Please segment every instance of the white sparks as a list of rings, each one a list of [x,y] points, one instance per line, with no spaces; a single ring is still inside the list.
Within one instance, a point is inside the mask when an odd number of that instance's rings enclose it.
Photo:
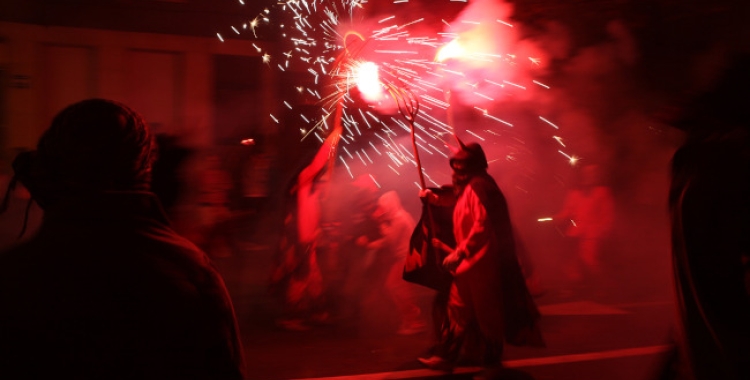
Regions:
[[[354,177],[349,166],[346,162],[343,156],[341,156],[339,157],[342,162],[347,170],[347,171],[351,178],[355,178]]]
[[[571,166],[575,166],[576,164],[580,159],[574,155],[572,156],[567,154],[560,150],[557,151],[563,155],[563,156],[567,158]]]
[[[486,95],[482,94],[478,92],[474,92],[474,94],[485,99],[492,101],[494,101],[494,99]]]
[[[523,86],[506,80],[503,80],[503,83],[516,87],[521,89],[526,90],[526,87]]]
[[[369,176],[376,185],[378,188],[382,188],[381,185],[380,185],[372,174],[369,174]]]
[[[386,165],[397,175],[400,175],[400,173],[394,168],[389,164],[390,165]]]
[[[483,114],[485,127],[475,131],[461,130],[473,138],[495,144],[514,124],[488,112],[518,94],[518,90],[533,90],[534,84],[548,90],[548,85],[529,79],[512,83],[501,76],[485,75],[470,63],[513,66],[527,70],[542,64],[541,59],[524,55],[514,56],[513,52],[467,51],[450,61],[438,61],[433,55],[450,41],[468,37],[465,30],[481,25],[503,25],[495,28],[504,33],[513,33],[511,20],[475,18],[467,21],[446,15],[443,19],[428,11],[417,15],[383,13],[369,19],[376,12],[356,13],[375,2],[371,0],[279,0],[272,11],[267,8],[254,18],[246,17],[230,28],[236,34],[256,36],[250,50],[268,66],[273,61],[281,72],[291,75],[283,83],[290,83],[294,98],[282,104],[301,119],[291,118],[302,134],[302,141],[312,133],[321,142],[334,123],[339,121],[343,128],[338,155],[352,177],[367,173],[379,188],[380,184],[363,166],[387,165],[395,175],[400,175],[399,168],[416,166],[416,157],[412,149],[402,143],[414,127],[418,150],[423,155],[438,154],[447,158],[450,154],[445,145],[455,131],[451,121],[453,109],[445,92],[454,90],[468,96],[465,101]],[[362,90],[350,72],[352,66],[366,59],[378,64],[376,81],[385,91],[385,98],[367,100],[360,97]],[[419,117],[410,123],[387,111],[402,89],[408,91],[419,108]],[[266,40],[271,17],[279,16],[278,12],[286,13],[282,23],[272,22],[273,26],[286,43],[280,54],[271,55]],[[429,23],[442,23],[443,32],[427,31],[419,26]],[[423,175],[428,185],[437,184],[423,167]],[[337,104],[343,107],[340,120],[333,121]],[[561,149],[568,150],[561,137],[553,136]],[[406,183],[413,179],[411,169],[405,169]],[[407,4],[410,0],[390,0],[391,4]],[[540,120],[559,130],[557,125],[540,116]],[[313,101],[318,108],[314,113],[307,108]],[[578,157],[565,155],[573,166]],[[275,124],[280,124],[280,120],[270,114]],[[546,129],[549,135],[563,133]],[[465,3],[469,0],[440,0]],[[223,35],[216,33],[219,40],[224,43]],[[383,173],[377,172],[379,180],[383,181]],[[238,0],[243,6],[247,0]],[[472,102],[485,108],[475,107]]]
[[[482,141],[486,141],[484,140],[486,139],[480,136],[474,132],[470,130],[467,129],[466,132],[470,134],[478,139]]]
[[[385,18],[380,20],[379,22],[378,20],[378,23],[382,23],[384,22],[395,18],[395,15],[391,15],[391,16]]]
[[[505,25],[512,28],[513,27],[514,27],[513,25],[505,21],[498,19],[496,21],[501,24]]]
[[[559,129],[559,127],[550,121],[545,118],[541,116],[539,116],[540,120],[544,121],[545,122],[551,126],[556,129]]]
[[[515,126],[511,123],[501,119],[492,115],[491,115],[485,111],[484,114],[484,116],[491,119],[504,124],[510,127],[511,127]]]

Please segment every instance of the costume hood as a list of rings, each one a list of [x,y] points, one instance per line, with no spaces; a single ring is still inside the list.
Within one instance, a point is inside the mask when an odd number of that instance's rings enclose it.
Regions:
[[[488,169],[488,163],[484,152],[481,146],[477,143],[464,144],[459,139],[460,149],[454,152],[449,161],[451,166],[455,169],[455,165],[458,161],[464,163],[465,171],[482,171]]]

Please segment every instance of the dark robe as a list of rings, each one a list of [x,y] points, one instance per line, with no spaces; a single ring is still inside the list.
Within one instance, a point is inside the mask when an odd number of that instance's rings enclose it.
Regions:
[[[0,254],[0,378],[15,379],[24,378],[47,379],[61,378],[96,379],[242,379],[244,371],[243,356],[233,306],[223,280],[204,253],[172,230],[155,195],[147,192],[120,192],[86,196],[79,200],[70,200],[47,209],[39,233],[26,243]]]
[[[444,294],[446,299],[438,303],[447,302],[447,293],[452,281],[452,275],[442,267],[442,263],[448,252],[432,246],[431,238],[436,238],[450,247],[455,247],[455,239],[453,235],[452,217],[455,200],[453,196],[453,188],[449,186],[444,186],[440,188],[429,188],[444,202],[438,205],[424,202],[420,219],[411,236],[410,240],[409,255],[405,258],[403,276],[404,280],[430,288]]]
[[[748,289],[750,249],[750,135],[747,129],[738,128],[733,131],[690,141],[674,154],[670,198],[674,272],[681,318],[678,338],[682,364],[680,372],[685,378],[704,379],[750,379],[750,289]]]
[[[487,172],[473,176],[464,192],[473,192],[486,211],[490,230],[477,232],[476,228],[483,228],[474,224],[467,241],[456,235],[458,249],[466,249],[469,255],[458,267],[454,281],[464,284],[474,289],[472,302],[479,308],[476,312],[480,325],[485,324],[502,323],[502,336],[507,343],[517,345],[545,346],[537,323],[540,315],[527,287],[517,256],[513,229],[506,200],[493,178]],[[503,317],[495,319],[490,311],[482,312],[483,309],[492,310],[491,304],[498,304]],[[465,199],[467,194],[461,194],[456,208],[473,203],[472,199]],[[461,211],[457,209],[454,213],[454,230],[460,222],[457,218]],[[493,332],[497,328],[490,327],[486,329]],[[472,236],[485,235],[475,240]],[[477,211],[466,211],[475,215]],[[482,246],[473,246],[476,242]]]

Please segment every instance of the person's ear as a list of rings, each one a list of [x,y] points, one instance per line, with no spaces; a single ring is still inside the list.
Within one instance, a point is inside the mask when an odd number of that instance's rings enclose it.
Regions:
[[[45,197],[42,190],[43,186],[40,180],[40,169],[37,160],[37,155],[36,151],[26,151],[18,154],[14,160],[12,166],[16,180],[24,186],[29,192],[34,200],[41,206],[44,201]]]
[[[12,162],[12,166],[16,179],[28,189],[33,186],[33,180],[32,169],[36,156],[34,151],[20,152]]]

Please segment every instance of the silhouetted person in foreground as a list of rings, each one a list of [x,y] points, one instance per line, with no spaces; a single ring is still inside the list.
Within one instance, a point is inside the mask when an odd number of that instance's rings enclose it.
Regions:
[[[684,112],[681,118],[674,124],[688,133],[687,142],[674,154],[672,168],[672,182],[669,198],[672,226],[672,245],[674,269],[680,318],[677,337],[677,350],[661,379],[750,379],[750,226],[750,108],[748,101],[750,82],[750,57],[744,57],[733,65],[723,76],[713,90],[697,98]]]
[[[480,144],[473,143],[462,146],[450,159],[453,176],[454,196],[440,197],[430,190],[422,190],[419,195],[432,203],[455,202],[453,214],[453,230],[457,247],[444,247],[449,253],[443,261],[444,267],[453,273],[454,278],[450,288],[447,305],[448,325],[444,326],[438,347],[434,356],[420,359],[422,363],[431,368],[450,371],[456,363],[463,349],[486,370],[479,378],[499,378],[502,373],[501,359],[505,342],[515,345],[544,346],[537,322],[540,315],[528,290],[516,254],[514,237],[506,200],[493,178],[487,172],[488,163]],[[435,242],[435,246],[442,246],[443,242]]]
[[[222,279],[210,264],[206,255],[171,229],[158,200],[150,190],[152,164],[157,154],[152,136],[142,117],[126,106],[109,100],[93,99],[73,104],[58,114],[40,139],[36,151],[18,155],[13,165],[16,178],[25,186],[44,211],[44,218],[38,233],[28,241],[0,255],[0,378],[15,379],[23,378],[46,379],[65,378],[88,379],[242,379],[244,371],[243,357],[232,303]]]

